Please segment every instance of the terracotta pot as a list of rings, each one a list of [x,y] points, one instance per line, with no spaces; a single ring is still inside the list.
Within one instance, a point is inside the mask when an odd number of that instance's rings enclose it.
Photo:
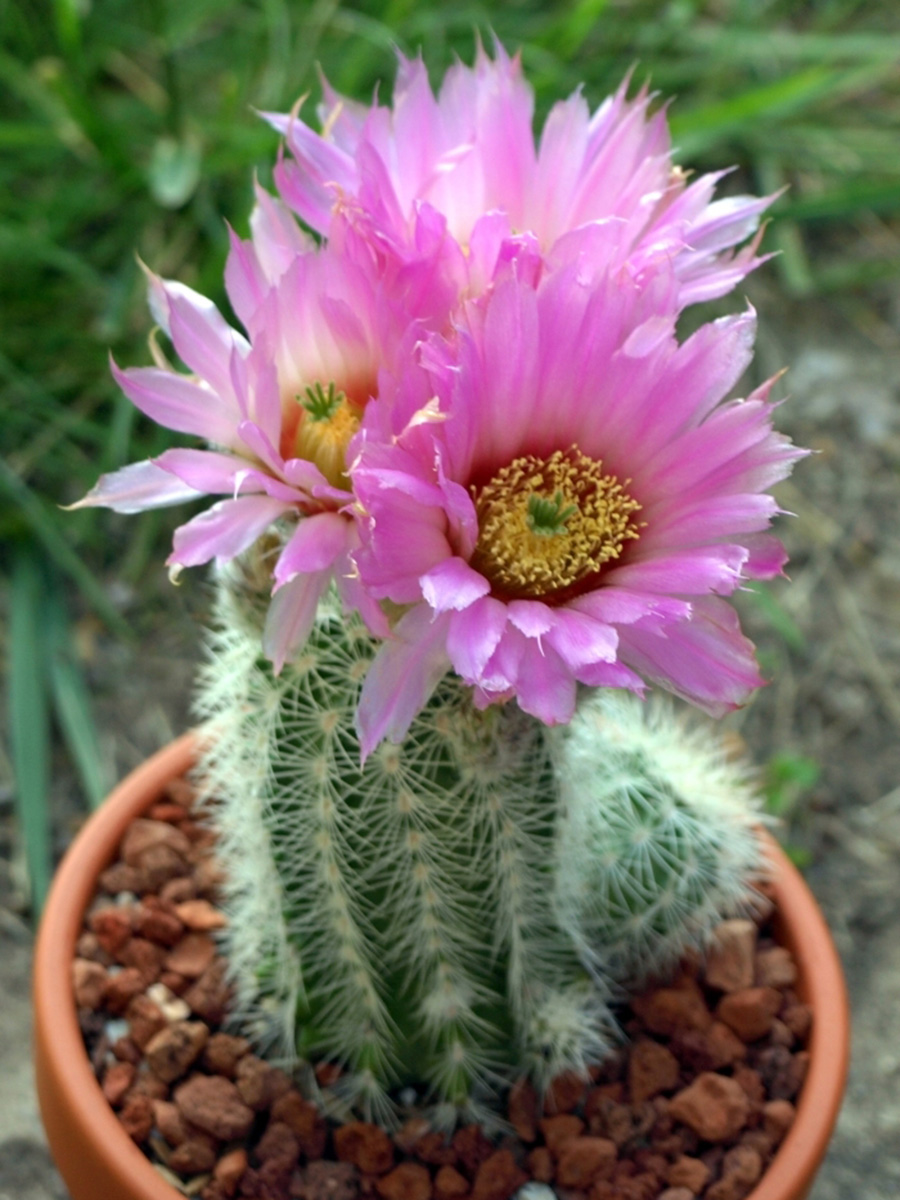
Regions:
[[[129,823],[160,797],[167,782],[183,774],[193,764],[196,737],[188,733],[129,775],[84,827],[67,854],[55,878],[38,935],[34,967],[35,1061],[39,1102],[50,1146],[73,1200],[178,1200],[179,1195],[160,1175],[122,1129],[104,1097],[86,1055],[77,1019],[71,969],[84,912],[91,901],[99,874],[109,864]],[[800,976],[797,991],[814,1010],[809,1069],[794,1124],[764,1177],[746,1200],[803,1200],[825,1152],[842,1099],[848,1060],[849,1012],[841,967],[823,917],[801,876],[773,842],[771,850],[776,866],[777,936],[795,954]]]

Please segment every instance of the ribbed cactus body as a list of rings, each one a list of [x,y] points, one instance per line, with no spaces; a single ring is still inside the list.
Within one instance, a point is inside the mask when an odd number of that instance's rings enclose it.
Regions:
[[[347,1067],[341,1082],[348,1100],[363,1111],[386,1117],[388,1091],[399,1082],[419,1083],[452,1106],[477,1104],[480,1093],[527,1070],[542,1084],[565,1067],[584,1067],[604,1052],[611,1023],[603,988],[589,977],[572,941],[557,925],[551,901],[557,794],[545,727],[512,705],[476,712],[468,689],[448,675],[399,746],[383,743],[362,767],[353,725],[360,684],[375,647],[361,625],[324,606],[305,649],[277,678],[259,654],[259,632],[233,587],[223,590],[209,664],[203,673],[199,709],[211,721],[209,748],[201,770],[215,805],[230,921],[227,939],[242,1011],[261,1035],[306,1055],[337,1059]]]
[[[615,1026],[608,1003],[609,983],[670,960],[748,898],[748,877],[759,867],[745,782],[662,712],[611,692],[586,698],[570,728],[551,731],[512,704],[477,711],[460,680],[447,675],[400,745],[383,743],[362,766],[353,722],[362,680],[376,647],[363,625],[323,603],[307,645],[277,678],[260,652],[259,609],[245,577],[232,573],[222,589],[198,706],[211,734],[200,774],[212,796],[230,920],[226,938],[240,1015],[262,1042],[276,1043],[282,1054],[343,1063],[342,1098],[357,1111],[389,1121],[393,1087],[417,1084],[453,1114],[461,1107],[483,1118],[479,1100],[501,1083],[528,1073],[540,1088],[563,1069],[584,1070],[606,1052]]]

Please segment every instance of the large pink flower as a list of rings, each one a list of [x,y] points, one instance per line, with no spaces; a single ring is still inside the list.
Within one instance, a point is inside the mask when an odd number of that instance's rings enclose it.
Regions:
[[[755,257],[756,241],[736,253],[733,249],[753,234],[770,199],[745,196],[714,200],[713,193],[722,173],[703,175],[690,185],[672,160],[665,109],[651,110],[652,98],[644,88],[629,102],[626,82],[592,115],[580,91],[551,108],[537,148],[532,130],[533,94],[523,78],[518,56],[510,58],[498,43],[492,60],[479,44],[474,68],[458,63],[449,69],[435,98],[422,61],[399,56],[393,107],[358,105],[326,87],[320,114],[323,132],[315,132],[296,114],[265,114],[285,137],[290,154],[275,171],[281,196],[315,231],[328,234],[335,211],[351,215],[406,263],[427,254],[441,257],[443,268],[462,292],[478,293],[490,279],[505,239],[532,234],[545,254],[562,235],[587,223],[612,219],[623,223],[622,251],[636,261],[666,251],[673,260],[682,305],[725,294],[762,260]]]
[[[169,564],[173,571],[211,561],[225,562],[247,549],[275,525],[285,542],[273,565],[274,594],[264,635],[264,649],[278,669],[309,633],[320,597],[334,578],[347,604],[362,609],[372,627],[379,628],[380,611],[359,588],[349,555],[358,541],[344,456],[369,398],[377,392],[379,371],[392,360],[415,326],[414,315],[386,301],[373,258],[357,243],[347,255],[314,246],[279,202],[260,192],[252,223],[253,237],[247,243],[234,236],[226,276],[230,298],[250,337],[233,330],[210,301],[187,287],[150,275],[151,307],[191,375],[175,372],[164,363],[151,368],[112,369],[117,381],[135,405],[159,424],[203,439],[209,447],[170,449],[155,460],[132,464],[103,478],[78,505],[103,505],[124,513],[177,503],[209,494],[227,496],[177,529]]]
[[[778,508],[765,489],[786,475],[801,452],[772,430],[768,383],[744,400],[723,402],[751,358],[755,326],[753,311],[705,325],[681,346],[675,339],[672,300],[678,282],[663,268],[636,282],[622,269],[591,275],[591,248],[548,273],[537,289],[509,274],[483,300],[468,305],[453,344],[433,337],[419,348],[418,366],[407,371],[389,405],[383,398],[368,408],[356,445],[352,484],[369,520],[356,558],[363,583],[372,594],[404,607],[367,676],[358,715],[365,754],[385,736],[398,741],[436,683],[451,667],[472,687],[479,706],[516,697],[521,708],[549,724],[569,721],[579,683],[641,690],[649,679],[715,714],[736,706],[761,682],[753,651],[725,597],[745,580],[775,576],[785,562],[781,544],[764,532]]]

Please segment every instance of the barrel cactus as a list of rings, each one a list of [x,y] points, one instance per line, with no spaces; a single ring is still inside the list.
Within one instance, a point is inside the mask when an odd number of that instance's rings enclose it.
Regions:
[[[402,58],[394,107],[365,109],[325,87],[319,133],[294,114],[266,114],[286,140],[275,174],[278,196],[259,190],[247,240],[233,234],[225,281],[240,333],[202,295],[148,272],[151,308],[188,374],[157,353],[157,366],[113,371],[134,405],[164,426],[205,440],[104,476],[81,503],[130,512],[214,495],[220,498],[176,530],[169,571],[215,561],[219,595],[197,702],[206,732],[200,769],[227,877],[228,951],[243,1023],[284,1058],[341,1063],[335,1102],[389,1121],[397,1094],[411,1085],[453,1117],[462,1109],[483,1114],[497,1086],[527,1075],[542,1089],[561,1070],[587,1071],[617,1036],[611,1003],[622,984],[703,945],[718,918],[748,907],[763,866],[753,829],[759,815],[747,775],[667,709],[637,698],[652,684],[716,716],[742,704],[763,679],[727,598],[746,580],[777,576],[786,556],[766,530],[778,508],[769,491],[801,454],[772,428],[771,379],[739,402],[728,398],[753,357],[753,309],[703,324],[682,340],[677,319],[688,304],[725,295],[758,263],[756,229],[769,198],[713,198],[718,175],[688,179],[671,161],[665,110],[624,85],[591,116],[580,93],[552,109],[538,147],[520,62],[498,47],[469,68],[456,63],[436,98],[420,62]]]

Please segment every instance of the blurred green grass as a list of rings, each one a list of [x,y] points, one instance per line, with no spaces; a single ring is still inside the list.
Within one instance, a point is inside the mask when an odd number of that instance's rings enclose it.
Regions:
[[[869,236],[900,212],[900,10],[889,0],[576,0],[568,3],[522,0],[496,5],[435,0],[313,0],[51,0],[0,1],[0,407],[4,455],[0,472],[0,544],[5,575],[18,579],[20,625],[28,608],[27,589],[58,593],[64,579],[74,586],[73,612],[88,608],[121,634],[126,626],[109,590],[112,578],[138,588],[164,552],[177,517],[165,512],[124,520],[99,511],[62,515],[56,507],[82,496],[100,473],[161,450],[168,438],[135,413],[110,382],[106,351],[125,363],[146,363],[149,322],[136,255],[224,303],[225,218],[245,232],[254,171],[267,183],[278,142],[253,109],[287,109],[303,92],[317,93],[317,63],[340,90],[362,99],[393,76],[393,49],[421,50],[435,79],[457,54],[470,62],[475,31],[520,49],[537,94],[539,122],[551,103],[581,83],[594,106],[633,64],[662,94],[676,96],[670,111],[680,162],[698,169],[734,164],[740,169],[731,184],[768,192],[790,185],[774,210],[766,247],[783,251],[775,266],[782,288],[798,298],[830,291],[850,296],[898,273],[900,251],[885,253],[883,239]],[[56,724],[72,733],[73,692],[68,707],[56,703]],[[64,675],[77,692],[78,658],[69,653]],[[27,757],[46,741],[47,715],[32,744],[18,750]],[[47,782],[36,779],[27,802],[39,805]],[[47,697],[57,696],[53,672],[47,667]],[[81,729],[82,757],[92,734]]]

